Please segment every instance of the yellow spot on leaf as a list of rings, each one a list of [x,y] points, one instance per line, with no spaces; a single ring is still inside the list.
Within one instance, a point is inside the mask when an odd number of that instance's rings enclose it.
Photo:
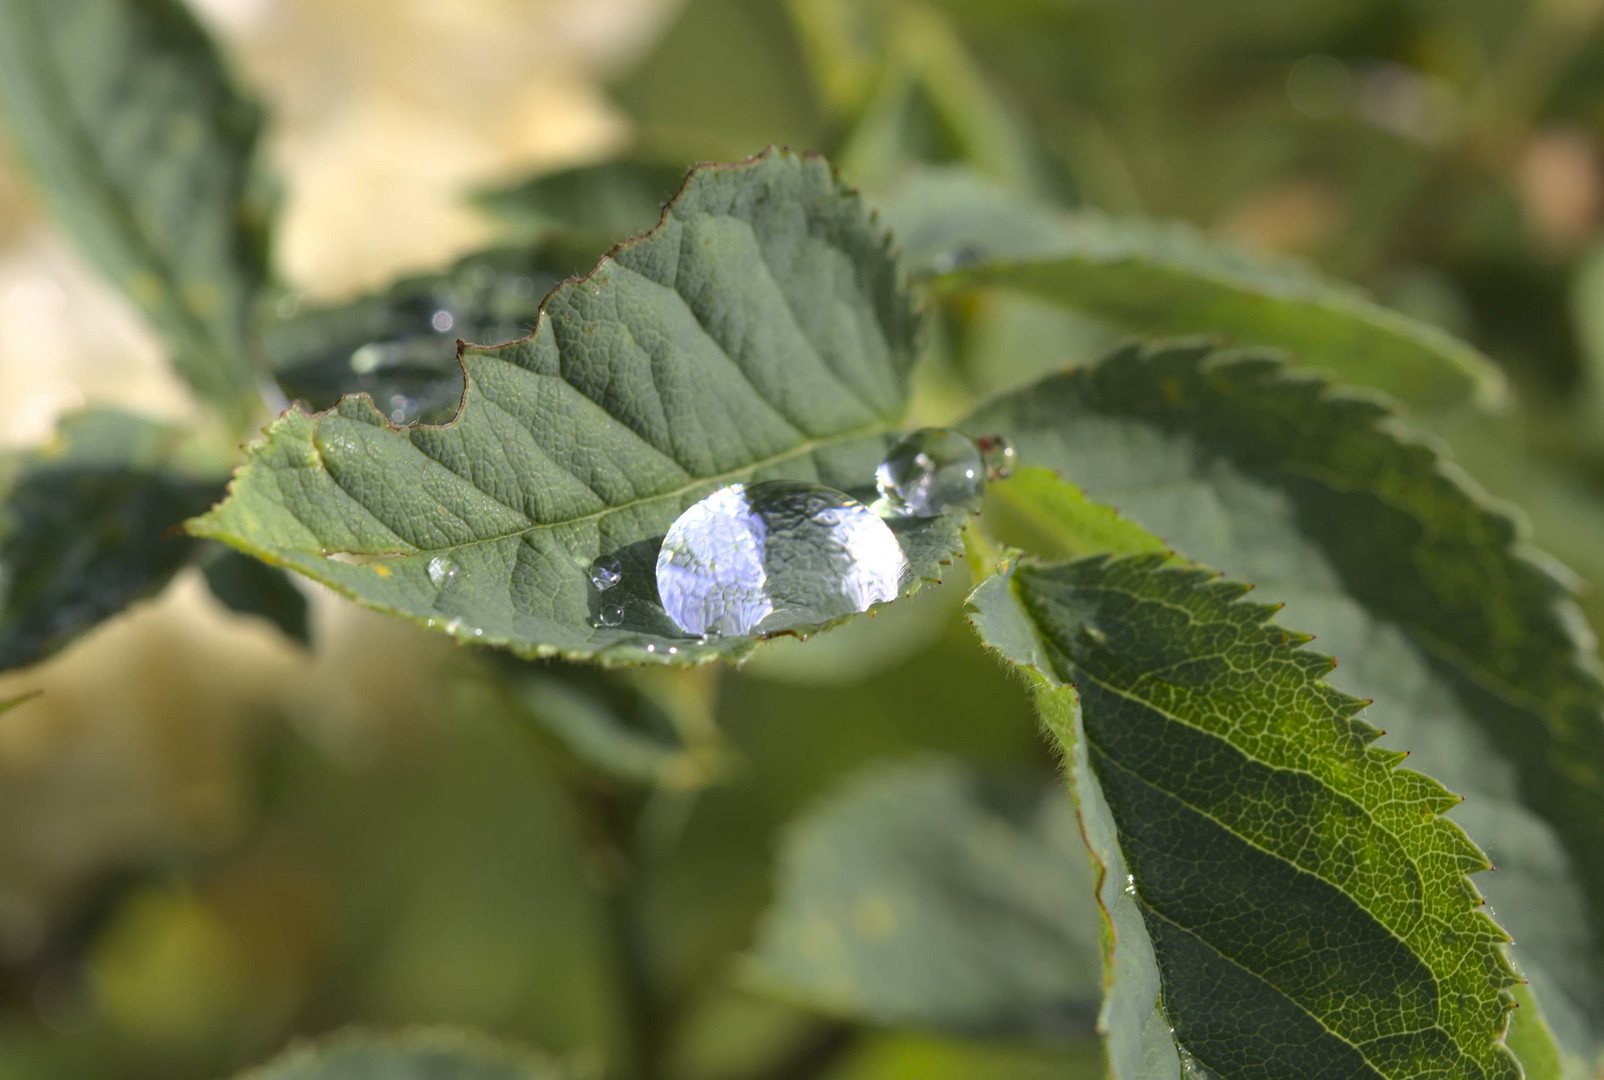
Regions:
[[[386,578],[391,576],[392,572],[388,567],[375,563],[374,568],[376,575],[382,578]]]

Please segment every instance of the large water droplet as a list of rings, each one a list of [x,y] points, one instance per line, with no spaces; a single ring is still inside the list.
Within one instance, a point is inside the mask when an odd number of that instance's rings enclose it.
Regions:
[[[777,631],[867,610],[872,604],[896,598],[906,560],[891,529],[862,504],[835,489],[797,481],[766,481],[720,489],[689,508],[676,520],[662,543],[655,568],[659,594],[669,616],[686,633],[724,635]]]
[[[430,581],[438,588],[443,589],[455,581],[460,574],[460,568],[451,560],[443,556],[434,556],[427,565],[427,571]]]
[[[875,474],[879,491],[893,512],[916,517],[933,517],[951,508],[974,504],[983,492],[986,479],[986,465],[976,443],[960,433],[947,428],[924,428],[909,434],[892,445]]]

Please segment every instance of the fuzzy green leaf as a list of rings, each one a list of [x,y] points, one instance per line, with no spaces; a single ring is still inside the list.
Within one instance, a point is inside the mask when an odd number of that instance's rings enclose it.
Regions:
[[[1432,449],[1402,432],[1385,407],[1369,397],[1339,392],[1266,359],[1214,353],[1198,345],[1128,350],[987,406],[968,423],[971,431],[1007,434],[1024,463],[1052,468],[1190,556],[1256,585],[1258,598],[1288,604],[1286,618],[1343,659],[1335,683],[1374,701],[1396,743],[1413,751],[1415,765],[1468,798],[1454,815],[1499,867],[1479,882],[1517,942],[1515,955],[1562,1047],[1585,1060],[1595,1055],[1604,1016],[1599,940],[1604,928],[1604,693],[1594,646],[1563,574],[1523,539],[1521,525],[1475,490]]]
[[[246,331],[266,270],[266,205],[252,181],[252,158],[262,123],[261,109],[238,89],[208,36],[180,0],[0,0],[0,115],[56,217],[90,257],[150,318],[168,339],[175,364],[200,394],[241,425],[261,409],[256,380],[247,352]]]
[[[472,1032],[446,1028],[420,1028],[391,1033],[351,1031],[311,1044],[298,1045],[265,1066],[240,1075],[238,1080],[559,1080],[570,1073],[543,1057]]]
[[[295,408],[271,425],[234,479],[229,500],[189,528],[310,576],[376,609],[400,614],[476,643],[504,645],[525,656],[597,657],[606,662],[689,663],[750,652],[756,637],[724,637],[705,642],[678,632],[657,605],[653,565],[662,536],[683,509],[723,485],[756,477],[813,480],[851,492],[864,492],[904,410],[918,320],[884,236],[821,160],[773,150],[744,164],[699,168],[655,230],[604,259],[587,279],[566,283],[547,298],[532,336],[501,347],[465,346],[461,359],[468,383],[461,412],[450,425],[396,428],[366,400],[346,398],[330,413],[309,415]],[[909,560],[903,590],[936,576],[958,547],[958,522],[944,518],[905,522],[898,533]],[[631,613],[622,627],[598,626],[589,568],[599,556],[618,560],[624,577],[607,597]]]
[[[1087,1030],[1100,994],[1098,922],[1089,867],[1073,812],[1056,785],[980,777],[953,759],[929,759],[866,770],[795,826],[782,849],[778,895],[745,968],[746,981],[758,988],[847,1018],[891,1026],[918,1026],[975,1035],[1060,1039]]]
[[[499,342],[521,337],[533,330],[542,300],[562,277],[524,250],[496,249],[467,256],[442,272],[403,278],[382,291],[341,304],[304,309],[291,297],[282,302],[287,312],[264,327],[262,342],[276,379],[287,396],[317,410],[332,408],[346,394],[367,394],[392,422],[446,423],[454,416],[461,402],[464,384],[461,365],[457,362],[457,341]]]
[[[473,203],[499,218],[531,243],[556,242],[566,249],[591,248],[591,260],[621,240],[642,233],[656,224],[664,207],[684,183],[686,168],[641,161],[621,160],[545,173],[515,184],[476,193]]]
[[[1472,347],[1439,330],[1381,306],[1351,287],[1332,281],[1299,264],[1241,251],[1210,241],[1185,224],[1112,219],[1090,212],[1069,213],[1023,201],[957,169],[922,172],[883,209],[914,269],[928,268],[937,289],[957,291],[989,286],[1018,291],[1086,312],[1116,326],[1147,334],[1194,333],[1221,336],[1236,344],[1285,348],[1302,361],[1355,384],[1378,388],[1411,403],[1435,406],[1472,396],[1486,406],[1501,404],[1507,392],[1499,369]]]
[[[1490,866],[1457,825],[1440,816],[1458,800],[1433,780],[1397,766],[1403,755],[1369,745],[1381,733],[1358,717],[1366,704],[1323,683],[1333,661],[1300,647],[1309,639],[1269,622],[1275,607],[1240,600],[1247,589],[1203,571],[1171,567],[1157,554],[1022,567],[983,582],[971,598],[978,633],[1029,679],[1049,727],[1068,756],[1081,819],[1102,873],[1098,894],[1111,916],[1114,977],[1103,1020],[1113,1073],[1117,1078],[1191,1076],[1198,1066],[1222,1080],[1446,1076],[1515,1079],[1521,1070],[1502,1043],[1516,976],[1502,949],[1507,937],[1485,913],[1465,875]]]
[[[209,544],[212,548],[201,561],[201,569],[210,591],[217,600],[234,613],[266,620],[288,637],[304,646],[311,643],[310,615],[307,597],[285,572],[226,548]]]
[[[121,413],[91,410],[64,419],[53,439],[38,450],[9,456],[0,471],[0,669],[17,667],[42,658],[136,600],[159,590],[190,559],[195,542],[169,533],[216,497],[222,486],[221,476],[183,461],[182,434],[166,426]]]

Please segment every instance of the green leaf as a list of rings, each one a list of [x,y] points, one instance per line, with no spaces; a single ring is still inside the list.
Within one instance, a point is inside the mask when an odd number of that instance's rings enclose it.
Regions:
[[[1056,784],[982,777],[954,759],[932,758],[867,768],[794,825],[781,850],[777,897],[744,968],[744,981],[761,990],[854,1020],[889,1026],[927,1027],[974,1035],[1023,1036],[1060,1041],[1088,1029],[1100,994],[1098,915],[1093,903],[1090,870],[1073,812]]]
[[[310,415],[294,408],[269,427],[231,484],[231,498],[189,529],[299,571],[377,609],[397,613],[476,643],[504,645],[525,656],[597,657],[606,662],[689,663],[748,654],[757,639],[731,636],[704,642],[677,632],[656,602],[654,562],[663,534],[684,508],[730,482],[786,476],[864,493],[905,408],[918,319],[883,236],[822,160],[772,150],[744,164],[699,168],[653,233],[618,249],[583,280],[566,283],[548,296],[532,336],[499,348],[465,347],[461,359],[469,383],[461,412],[449,426],[394,428],[368,401],[346,398],[330,413]],[[958,549],[958,521],[945,517],[898,525],[909,564],[904,591],[935,578]],[[599,595],[589,581],[597,557],[617,559],[624,575],[611,594],[631,613],[625,628],[595,626]]]
[[[261,618],[271,623],[287,636],[303,645],[311,644],[308,600],[303,592],[283,571],[229,549],[214,545],[201,562],[201,568],[210,591],[227,608],[239,614]]]
[[[185,459],[182,434],[164,425],[111,411],[86,411],[63,419],[53,440],[37,450],[8,456],[0,471],[0,670],[17,667],[42,658],[136,600],[159,591],[189,559],[195,544],[186,537],[169,535],[186,518],[209,505],[221,493],[221,477]]]
[[[590,249],[589,263],[622,239],[643,233],[657,223],[664,207],[684,183],[686,168],[642,161],[622,160],[545,173],[512,185],[484,190],[474,195],[474,204],[494,215],[531,243],[558,241],[566,248]]]
[[[1207,333],[1242,344],[1286,348],[1300,360],[1356,384],[1381,389],[1411,403],[1432,406],[1470,397],[1488,407],[1502,403],[1507,393],[1500,370],[1475,349],[1440,330],[1380,306],[1354,288],[1324,278],[1302,265],[1236,250],[1209,240],[1185,224],[1112,219],[1089,211],[1067,213],[1023,201],[959,169],[920,173],[882,209],[913,267],[933,271],[932,285],[948,292],[994,287],[1018,291],[1086,312],[1116,326],[1143,333]]]
[[[212,42],[179,0],[3,0],[0,4],[0,111],[47,204],[90,257],[150,318],[168,339],[175,363],[198,393],[241,427],[260,410],[260,400],[245,333],[266,271],[266,204],[253,184],[252,158],[262,123],[261,108],[238,89]]]
[[[443,272],[405,277],[381,291],[346,303],[302,310],[293,297],[284,301],[285,314],[264,327],[263,344],[276,378],[286,395],[319,410],[333,407],[343,395],[366,393],[392,422],[446,423],[455,415],[463,396],[463,371],[457,360],[458,339],[495,344],[523,337],[534,328],[542,299],[561,279],[541,258],[519,249],[496,249],[467,256]]]
[[[240,1074],[239,1080],[556,1080],[572,1074],[543,1057],[470,1031],[447,1028],[419,1028],[387,1033],[352,1030],[314,1043],[297,1045],[265,1066]]]
[[[1334,662],[1300,647],[1309,639],[1268,622],[1276,607],[1241,601],[1247,589],[1200,570],[1166,567],[1163,554],[1021,567],[983,582],[971,598],[980,637],[1026,674],[1050,729],[1068,756],[1081,819],[1101,871],[1098,896],[1110,911],[1113,977],[1103,1020],[1115,1077],[1189,1076],[1197,1064],[1220,1078],[1464,1076],[1518,1078],[1521,1070],[1502,1042],[1516,977],[1502,947],[1507,937],[1485,913],[1465,874],[1491,866],[1457,826],[1440,815],[1458,800],[1426,776],[1396,767],[1404,755],[1369,745],[1381,732],[1358,718],[1367,704],[1322,682]],[[1173,1041],[1166,1049],[1158,1025],[1166,1022]]]
[[[654,694],[624,674],[556,661],[507,661],[500,671],[519,709],[560,739],[575,755],[590,765],[621,778],[681,791],[706,786],[728,767],[712,720],[664,694]]]
[[[966,428],[1010,437],[1022,463],[1050,467],[1188,555],[1255,584],[1259,598],[1288,604],[1287,618],[1343,659],[1334,681],[1344,689],[1374,700],[1394,739],[1417,755],[1412,763],[1468,798],[1454,814],[1499,866],[1480,883],[1518,944],[1514,952],[1562,1046],[1577,1056],[1593,1057],[1604,1015],[1598,944],[1604,921],[1604,694],[1593,644],[1564,576],[1524,540],[1520,524],[1480,495],[1431,448],[1404,434],[1384,406],[1365,396],[1342,393],[1269,360],[1172,345],[1150,351],[1126,350],[1093,367],[1064,374],[984,408]]]

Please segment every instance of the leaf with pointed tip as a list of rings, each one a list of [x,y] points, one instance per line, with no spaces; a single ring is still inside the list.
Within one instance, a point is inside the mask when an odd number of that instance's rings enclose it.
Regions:
[[[933,287],[950,292],[992,287],[1018,291],[1086,312],[1116,326],[1147,334],[1190,333],[1222,336],[1237,344],[1285,348],[1298,359],[1352,383],[1377,388],[1411,403],[1436,406],[1472,396],[1487,407],[1501,404],[1507,393],[1499,368],[1473,348],[1442,331],[1377,304],[1352,287],[1326,279],[1303,265],[1241,251],[1210,241],[1185,224],[1112,219],[1092,212],[1069,213],[1025,201],[959,169],[931,169],[919,174],[882,208],[914,268],[931,270]]]
[[[277,381],[287,396],[318,410],[332,408],[344,394],[367,394],[392,422],[448,423],[461,404],[464,382],[457,354],[457,340],[497,342],[525,336],[534,327],[543,298],[562,278],[529,252],[513,249],[492,249],[465,257],[443,272],[405,277],[382,291],[341,304],[293,311],[265,325],[262,343]]]
[[[1332,678],[1341,688],[1374,700],[1393,737],[1415,754],[1412,763],[1468,798],[1454,816],[1491,855],[1499,869],[1479,882],[1517,942],[1513,952],[1562,1048],[1592,1060],[1604,1027],[1604,987],[1598,942],[1604,930],[1604,689],[1592,640],[1564,577],[1522,538],[1521,525],[1482,496],[1432,448],[1408,436],[1379,402],[1291,372],[1275,361],[1187,345],[1121,351],[1095,366],[1049,379],[982,409],[965,427],[1012,438],[1021,463],[1051,468],[1189,556],[1256,584],[1258,597],[1287,604],[1286,620],[1317,635],[1344,663]]]
[[[534,334],[508,346],[463,348],[467,387],[461,412],[450,425],[395,428],[365,400],[345,398],[332,412],[310,415],[294,408],[269,427],[231,483],[229,500],[188,527],[271,562],[300,571],[376,609],[397,613],[473,642],[506,646],[522,655],[683,664],[747,654],[758,638],[740,635],[702,641],[676,630],[656,600],[655,561],[662,537],[683,509],[724,485],[749,479],[793,478],[864,493],[905,409],[918,320],[884,235],[821,159],[772,150],[743,164],[697,169],[655,230],[604,259],[588,278],[563,284],[546,299]],[[947,516],[895,524],[907,561],[902,591],[936,577],[958,549],[959,521]],[[606,598],[627,614],[619,626],[599,626],[600,592],[591,584],[590,565],[601,556],[616,560],[623,577]]]
[[[312,1043],[296,1045],[268,1064],[239,1075],[238,1080],[559,1080],[570,1073],[544,1057],[470,1031],[448,1028],[417,1028],[388,1033],[353,1030]]]
[[[1508,938],[1484,912],[1466,874],[1491,865],[1458,827],[1440,815],[1459,801],[1437,782],[1397,766],[1404,755],[1369,745],[1380,732],[1358,718],[1366,704],[1322,682],[1333,661],[1299,647],[1309,639],[1269,622],[1275,607],[1242,601],[1246,588],[1153,554],[1019,567],[988,579],[970,597],[981,639],[1026,674],[1049,728],[1068,756],[1077,806],[1101,874],[1099,897],[1111,918],[1111,986],[1103,1018],[1112,1072],[1119,1079],[1191,1075],[1197,1065],[1223,1080],[1449,1076],[1515,1080],[1521,1069],[1502,1042],[1517,977],[1502,947]]]
[[[955,759],[933,758],[866,769],[792,828],[782,848],[777,896],[743,972],[752,987],[845,1017],[882,1025],[927,1027],[967,1034],[1060,1040],[1087,1031],[1100,994],[1098,914],[1093,902],[1091,877],[1075,818],[1058,785],[979,776]]]
[[[46,656],[136,600],[158,591],[191,557],[194,541],[168,533],[216,498],[222,487],[221,476],[184,459],[183,434],[168,426],[121,413],[93,409],[64,418],[52,440],[39,449],[6,458],[0,482],[0,670],[25,665]]]
[[[176,366],[196,390],[238,425],[250,420],[262,406],[245,336],[266,271],[266,204],[252,174],[252,159],[262,124],[262,109],[238,89],[209,37],[180,0],[3,0],[0,4],[0,113],[52,210],[89,256],[149,317],[168,339]]]

